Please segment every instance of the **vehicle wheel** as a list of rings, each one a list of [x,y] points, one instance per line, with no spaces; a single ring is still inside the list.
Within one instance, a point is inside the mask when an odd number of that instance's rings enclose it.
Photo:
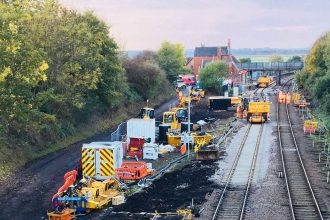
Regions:
[[[248,113],[247,116],[247,121],[250,122],[251,113]]]

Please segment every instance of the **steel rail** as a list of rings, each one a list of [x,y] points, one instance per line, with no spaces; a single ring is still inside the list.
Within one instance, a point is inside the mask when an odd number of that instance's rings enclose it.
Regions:
[[[243,219],[247,200],[249,191],[251,187],[251,185],[253,178],[257,159],[259,148],[263,130],[264,124],[262,124],[259,130],[256,144],[254,149],[253,156],[250,167],[249,172],[247,179],[246,187],[244,191],[244,195],[239,215],[239,219]],[[236,156],[233,164],[229,173],[227,177],[226,184],[223,190],[219,200],[216,208],[213,214],[212,219],[213,220],[217,219],[220,209],[225,197],[225,195],[230,184],[238,163],[240,157],[248,136],[249,136],[250,132],[251,125],[250,123],[248,129],[246,132],[244,136],[240,146],[239,151]]]
[[[256,145],[254,152],[253,158],[250,169],[248,179],[247,187],[245,193],[243,202],[241,210],[240,218],[238,219],[242,220],[244,216],[244,211],[245,209],[248,196],[249,190],[251,186],[252,181],[254,176],[256,164],[258,154],[261,140],[263,130],[264,126],[264,123],[262,123],[261,127],[258,134]]]
[[[227,177],[226,183],[219,200],[218,202],[215,210],[212,217],[212,220],[214,220],[216,219],[222,202],[226,191],[228,187],[233,174],[238,162],[242,151],[248,136],[250,129],[252,125],[250,123],[244,135],[243,139],[241,143],[237,154],[234,160],[234,162]]]
[[[280,150],[281,155],[281,159],[282,163],[283,171],[285,179],[287,191],[289,202],[291,213],[293,220],[295,220],[295,216],[293,207],[291,195],[288,180],[285,165],[283,152],[283,148],[281,139],[281,135],[279,123],[279,103],[277,103],[277,124],[278,138]]]
[[[318,217],[322,220],[324,219],[321,211],[317,201],[313,190],[306,171],[301,155],[299,149],[294,133],[289,112],[288,104],[285,104],[286,110],[286,117],[290,128],[290,132],[294,145],[295,151],[296,149],[297,154],[296,154],[298,158],[300,163],[299,163],[302,169],[304,174],[304,178],[307,183],[309,192],[310,192],[312,199],[317,211]],[[286,163],[284,157],[283,150],[283,146],[281,138],[280,124],[279,117],[279,108],[280,104],[278,102],[277,105],[277,126],[279,143],[281,155],[283,170],[286,183],[287,193],[288,195],[292,219],[296,220],[296,215],[295,210],[292,199],[292,193],[290,189],[290,186],[288,178]],[[284,87],[288,86],[287,91],[288,93],[289,87],[287,84],[293,79],[289,79],[285,84],[283,87]]]

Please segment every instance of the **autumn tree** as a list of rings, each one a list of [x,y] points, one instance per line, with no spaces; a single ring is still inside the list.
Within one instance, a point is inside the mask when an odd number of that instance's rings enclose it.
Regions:
[[[203,88],[213,91],[219,91],[219,88],[222,86],[224,79],[230,76],[230,73],[227,64],[221,61],[217,61],[219,62],[212,62],[206,65],[206,67],[202,69],[198,76]]]
[[[177,78],[178,74],[183,73],[189,72],[190,70],[186,68],[186,61],[184,53],[184,47],[180,44],[173,44],[169,42],[163,42],[160,48],[157,53],[158,57],[158,63],[161,68],[165,71],[167,79],[171,82],[175,81]]]
[[[132,58],[127,57],[123,59],[123,65],[126,72],[127,79],[131,89],[135,90],[135,92],[141,96],[145,100],[151,98],[153,98],[162,93],[169,88],[169,83],[166,77],[165,73],[159,66],[157,62],[157,54],[153,52],[149,51],[145,51],[136,57]]]
[[[118,50],[116,42],[110,37],[108,26],[97,18],[90,12],[82,14],[64,8],[56,1],[24,1],[15,0],[0,2],[0,137],[2,152],[7,144],[7,150],[15,146],[26,157],[64,137],[71,135],[84,123],[90,119],[92,115],[97,115],[124,104],[122,100],[128,88],[126,78],[118,56]]]
[[[305,66],[303,70],[296,74],[295,78],[296,82],[311,94],[319,104],[321,108],[326,112],[330,113],[330,101],[329,103],[330,95],[330,48],[330,32],[328,32],[320,37],[314,44],[306,58],[305,62]]]

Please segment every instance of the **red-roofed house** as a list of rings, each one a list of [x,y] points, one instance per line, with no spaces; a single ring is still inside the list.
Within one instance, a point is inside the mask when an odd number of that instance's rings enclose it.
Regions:
[[[235,62],[238,62],[236,58],[232,56],[230,48],[230,41],[229,41],[227,46],[217,47],[207,47],[203,46],[195,48],[194,55],[193,59],[188,61],[187,66],[192,67],[193,67],[193,71],[195,76],[198,77],[199,71],[203,68],[209,63],[213,61],[220,61],[220,60],[228,63],[229,69],[232,74],[232,79],[235,85],[239,82],[239,78],[238,70],[235,65]]]

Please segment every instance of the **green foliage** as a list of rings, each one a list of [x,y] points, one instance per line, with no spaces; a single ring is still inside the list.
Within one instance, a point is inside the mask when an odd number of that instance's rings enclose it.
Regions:
[[[109,27],[90,12],[82,14],[64,8],[56,1],[47,0],[37,1],[32,1],[10,0],[12,1],[0,1],[0,152],[0,165],[5,163],[17,165],[16,159],[10,162],[11,158],[19,157],[21,164],[43,152],[51,152],[52,147],[65,140],[76,141],[80,137],[85,137],[95,131],[104,131],[124,118],[117,115],[112,117],[110,113],[119,112],[130,104],[134,106],[138,100],[156,97],[162,101],[170,95],[170,86],[165,73],[159,66],[159,62],[165,62],[168,73],[173,74],[183,69],[184,64],[183,47],[179,45],[174,45],[174,56],[172,56],[172,44],[167,43],[160,52],[162,59],[152,52],[146,52],[136,58],[125,60],[126,74],[119,57],[117,44],[110,36]],[[103,129],[97,129],[93,127],[101,124]]]
[[[319,104],[322,110],[326,112],[330,113],[330,101],[329,103],[330,95],[330,35],[330,31],[317,40],[314,44],[307,57],[306,57],[304,69],[297,74],[296,75],[295,79],[298,85],[304,87],[316,100]]]
[[[135,91],[142,96],[144,100],[156,97],[158,95],[164,92],[164,89],[170,88],[169,83],[163,70],[159,66],[156,60],[158,56],[154,53],[149,51],[145,51],[140,55],[134,58],[124,58],[123,63],[126,73],[127,79],[131,89]]]
[[[302,60],[301,56],[292,56],[289,60],[288,58],[288,62],[301,62]]]
[[[62,8],[56,1],[17,1],[0,2],[0,140],[1,148],[7,147],[14,152],[19,152],[13,149],[21,149],[25,157],[63,138],[73,134],[79,126],[90,119],[92,115],[96,115],[122,105],[121,101],[128,91],[128,86],[124,72],[117,54],[117,45],[113,39],[109,37],[109,27],[89,12],[82,14]]]
[[[282,56],[281,56],[277,54],[272,54],[269,58],[269,62],[283,62],[283,60]]]
[[[239,58],[239,61],[242,63],[251,63],[251,58]]]
[[[215,91],[215,92],[219,91],[220,85],[222,88],[222,83],[224,79],[230,76],[230,72],[229,71],[228,66],[226,63],[219,61],[221,62],[212,62],[206,65],[206,67],[202,69],[198,77],[203,87],[203,88],[207,89],[211,91]]]
[[[160,48],[157,53],[157,58],[159,66],[165,71],[167,79],[171,82],[175,81],[180,73],[186,73],[191,71],[185,66],[186,62],[184,54],[184,48],[182,45],[178,44],[172,44],[168,42],[163,42]]]

